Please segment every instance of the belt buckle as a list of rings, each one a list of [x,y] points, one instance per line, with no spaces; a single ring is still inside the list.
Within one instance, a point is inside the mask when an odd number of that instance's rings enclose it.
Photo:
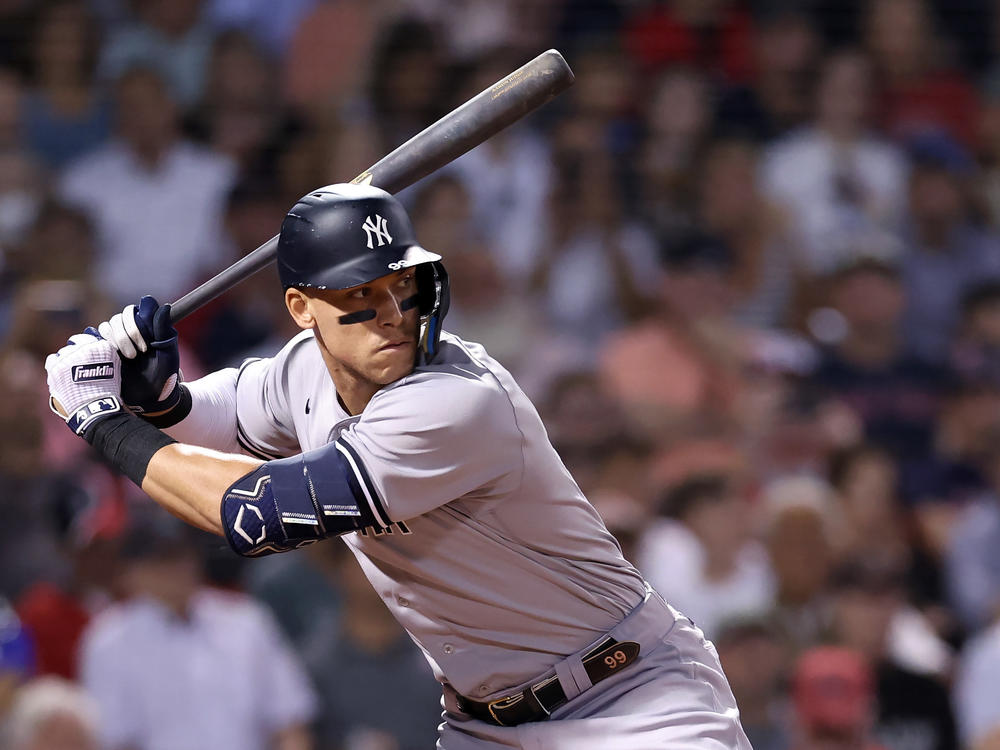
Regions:
[[[525,691],[513,695],[496,699],[487,703],[487,707],[490,715],[499,726],[508,726],[500,718],[497,714],[497,710],[505,710],[517,704],[521,701],[525,699],[525,693],[530,693],[546,716],[550,716],[551,713],[538,697],[537,692],[552,682],[558,679],[558,676],[554,675],[530,686]]]
[[[504,727],[508,726],[498,717],[495,710],[496,708],[505,709],[515,705],[525,697],[520,693],[514,695],[496,699],[488,702],[487,707],[490,715],[498,725]],[[500,704],[506,704],[501,706]]]

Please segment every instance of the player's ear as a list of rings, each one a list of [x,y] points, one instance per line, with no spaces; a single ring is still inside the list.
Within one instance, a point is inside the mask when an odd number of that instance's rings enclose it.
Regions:
[[[303,329],[311,329],[315,327],[316,322],[309,303],[309,298],[299,289],[291,287],[285,290],[285,304],[291,316],[297,325]]]

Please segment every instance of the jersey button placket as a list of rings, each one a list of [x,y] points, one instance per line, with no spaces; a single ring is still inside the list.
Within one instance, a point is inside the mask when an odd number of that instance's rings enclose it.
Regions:
[[[410,602],[407,598],[399,595],[396,599],[398,605],[405,608],[410,606]]]
[[[451,655],[454,651],[454,646],[450,643],[444,643],[442,649],[442,651],[447,655]]]

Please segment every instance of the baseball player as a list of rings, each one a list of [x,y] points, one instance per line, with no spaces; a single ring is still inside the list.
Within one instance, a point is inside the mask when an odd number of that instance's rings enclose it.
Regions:
[[[287,310],[302,331],[272,358],[249,360],[190,383],[179,383],[179,356],[168,308],[149,298],[79,335],[45,361],[52,402],[72,428],[163,507],[193,525],[223,536],[239,555],[283,553],[336,535],[345,539],[379,595],[422,650],[444,690],[439,746],[445,750],[541,749],[750,748],[714,648],[692,622],[665,603],[628,561],[561,462],[533,406],[508,373],[480,347],[441,330],[448,307],[448,278],[439,256],[419,246],[402,205],[386,192],[370,187],[334,184],[303,197],[283,220],[276,257]]]

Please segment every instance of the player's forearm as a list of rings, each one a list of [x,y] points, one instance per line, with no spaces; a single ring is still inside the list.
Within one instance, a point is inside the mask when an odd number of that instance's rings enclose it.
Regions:
[[[176,443],[162,448],[151,457],[141,488],[157,503],[183,521],[215,534],[223,535],[220,511],[220,503],[225,492],[236,480],[252,471],[262,463],[258,459],[223,453],[180,443]]]

